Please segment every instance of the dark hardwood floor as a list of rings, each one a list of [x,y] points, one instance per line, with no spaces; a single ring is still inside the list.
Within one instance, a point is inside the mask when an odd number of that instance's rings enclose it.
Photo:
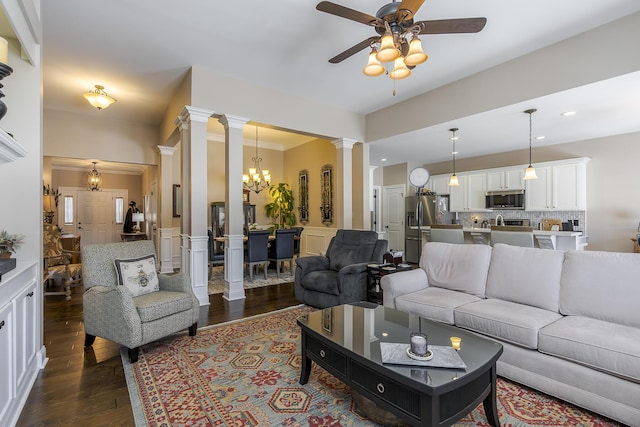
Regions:
[[[81,288],[73,288],[72,301],[65,301],[64,296],[46,296],[44,306],[44,340],[49,360],[44,370],[40,372],[28,398],[17,425],[25,426],[134,426],[130,401],[120,356],[120,347],[112,342],[97,337],[92,348],[85,350],[83,346],[84,340]],[[201,308],[199,327],[215,324],[276,310],[299,304],[294,297],[293,284],[289,283],[245,290],[247,299],[229,302],[223,299],[222,294],[210,295],[210,306]]]

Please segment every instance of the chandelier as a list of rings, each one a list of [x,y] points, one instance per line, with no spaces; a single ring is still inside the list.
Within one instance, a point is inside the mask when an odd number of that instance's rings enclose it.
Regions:
[[[532,165],[532,160],[531,162],[532,156],[532,114],[538,110],[536,109],[529,109],[524,111],[524,113],[529,115],[529,166],[526,168],[525,173],[524,180],[537,179],[537,177],[535,169]]]
[[[88,172],[87,176],[88,182],[88,190],[93,191],[100,191],[99,185],[100,187],[102,180],[101,174],[96,170],[95,166],[98,162],[92,162],[94,166],[92,171]]]
[[[258,126],[256,126],[256,139],[255,137],[256,148],[255,157],[253,157],[254,167],[249,169],[248,174],[243,174],[243,187],[256,193],[260,193],[264,189],[270,185],[271,176],[268,170],[262,170],[260,166],[262,159],[258,154]]]
[[[95,90],[90,90],[86,93],[82,95],[90,104],[99,110],[104,109],[108,107],[113,103],[117,101],[116,99],[110,96],[104,91],[104,87],[100,85],[95,85]]]
[[[363,69],[363,73],[368,76],[378,76],[386,72],[386,68],[381,64],[393,62],[393,69],[388,74],[391,79],[398,80],[408,77],[411,73],[411,69],[420,64],[425,62],[428,58],[427,54],[423,51],[421,42],[418,35],[422,29],[420,25],[415,25],[402,33],[400,26],[396,25],[390,26],[388,22],[385,22],[386,33],[379,39],[372,42],[368,63]]]

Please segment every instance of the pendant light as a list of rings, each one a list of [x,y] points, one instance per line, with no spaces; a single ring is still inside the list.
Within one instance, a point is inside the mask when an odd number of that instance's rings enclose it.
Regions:
[[[538,110],[536,109],[529,109],[524,111],[524,113],[529,115],[529,166],[526,168],[525,173],[524,180],[537,179],[537,175],[536,174],[535,169],[532,165],[532,114]]]
[[[93,191],[100,191],[100,186],[102,182],[101,172],[100,174],[96,169],[97,162],[93,162],[93,171],[88,172],[87,176],[88,186],[88,190]]]
[[[452,152],[453,160],[453,173],[450,178],[448,186],[459,186],[459,183],[458,178],[455,172],[455,156],[456,154],[455,143],[458,138],[457,138],[455,133],[460,129],[457,128],[452,128],[448,130],[452,132],[452,137],[450,138],[452,141],[453,148]]]

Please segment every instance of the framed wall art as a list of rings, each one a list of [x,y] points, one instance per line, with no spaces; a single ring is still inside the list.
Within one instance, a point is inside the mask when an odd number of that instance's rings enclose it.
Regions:
[[[331,225],[333,222],[333,173],[332,175],[333,167],[330,165],[324,165],[321,169],[321,207],[320,207],[322,218],[322,223],[325,225]]]
[[[307,224],[309,220],[309,204],[308,181],[308,170],[303,170],[299,172],[299,221],[303,224]]]
[[[180,217],[182,212],[181,199],[181,189],[179,184],[174,184],[173,187],[173,217]]]

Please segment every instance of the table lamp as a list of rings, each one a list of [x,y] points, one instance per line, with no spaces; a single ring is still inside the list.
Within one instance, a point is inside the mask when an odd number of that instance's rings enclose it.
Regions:
[[[132,221],[136,223],[136,224],[133,228],[134,231],[136,232],[140,232],[140,222],[143,221],[144,221],[144,214],[142,213],[133,213],[132,216]]]

